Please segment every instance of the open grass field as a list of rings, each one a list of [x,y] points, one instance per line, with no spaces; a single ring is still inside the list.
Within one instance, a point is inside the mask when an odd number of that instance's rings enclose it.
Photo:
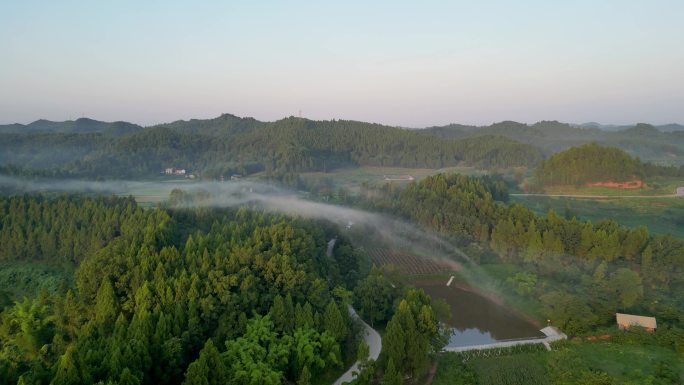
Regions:
[[[551,208],[561,215],[566,214],[594,222],[604,219],[611,219],[630,227],[646,226],[650,232],[662,234],[670,234],[680,237],[684,237],[684,197],[643,199],[638,198],[600,199],[595,200],[560,197],[526,196],[513,196],[510,201],[525,205],[538,214],[546,214]]]
[[[327,173],[319,172],[312,172],[299,174],[301,178],[307,180],[312,180],[318,178],[328,178],[333,184],[335,188],[343,187],[352,190],[361,186],[364,182],[371,186],[378,186],[388,182],[390,180],[394,183],[398,183],[405,184],[411,181],[408,176],[412,177],[416,181],[437,173],[458,173],[468,175],[473,175],[484,174],[487,172],[470,167],[451,167],[439,169],[422,169],[408,168],[386,167],[373,167],[367,166],[365,167],[338,169]]]
[[[171,192],[174,188],[189,186],[197,183],[196,181],[184,178],[166,177],[160,177],[133,183],[122,182],[120,189],[114,194],[121,196],[133,196],[138,203],[143,206],[153,206],[168,199]]]
[[[684,360],[673,350],[661,346],[625,344],[604,341],[592,342],[565,341],[554,345],[552,351],[527,352],[488,358],[477,358],[464,361],[463,357],[453,353],[442,354],[439,360],[439,366],[432,385],[461,384],[485,385],[510,384],[620,384],[681,384],[684,379]]]
[[[664,347],[643,345],[620,344],[611,342],[579,342],[571,341],[566,343],[567,348],[575,359],[592,369],[601,371],[621,380],[640,379],[657,373],[659,364],[666,364],[670,369],[679,374],[679,379],[684,379],[684,360],[673,351]]]

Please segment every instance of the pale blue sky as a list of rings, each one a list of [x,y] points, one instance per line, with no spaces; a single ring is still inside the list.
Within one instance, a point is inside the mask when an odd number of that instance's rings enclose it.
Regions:
[[[531,122],[552,119],[570,122],[630,123],[639,121],[655,123],[684,122],[684,0],[474,1],[168,1],[50,1],[4,0],[0,2],[0,123],[73,119],[83,116],[104,120],[126,120],[147,125],[180,119],[213,117],[226,112],[268,121],[299,113],[313,119],[352,119],[415,127],[454,122],[484,124],[504,120]]]

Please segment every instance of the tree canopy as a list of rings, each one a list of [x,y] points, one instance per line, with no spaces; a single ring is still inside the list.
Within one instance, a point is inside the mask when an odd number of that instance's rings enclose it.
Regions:
[[[557,153],[540,163],[535,172],[536,181],[543,185],[581,185],[594,182],[621,182],[644,179],[644,168],[640,160],[632,157],[621,149],[602,146],[592,143],[573,148]]]

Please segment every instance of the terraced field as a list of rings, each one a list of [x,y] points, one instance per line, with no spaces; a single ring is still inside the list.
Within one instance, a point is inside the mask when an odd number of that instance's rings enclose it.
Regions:
[[[368,249],[369,255],[374,263],[379,266],[388,265],[394,265],[402,274],[416,275],[439,274],[453,270],[453,267],[446,263],[417,256],[389,249],[381,248]]]

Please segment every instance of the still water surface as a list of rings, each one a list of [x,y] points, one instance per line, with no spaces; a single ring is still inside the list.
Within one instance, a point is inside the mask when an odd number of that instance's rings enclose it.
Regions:
[[[535,326],[515,313],[485,297],[475,293],[452,286],[448,287],[443,283],[417,285],[434,298],[444,299],[451,308],[452,319],[447,322],[452,328],[453,333],[447,346],[457,347],[484,344],[503,340],[524,338],[541,337],[545,336]]]

